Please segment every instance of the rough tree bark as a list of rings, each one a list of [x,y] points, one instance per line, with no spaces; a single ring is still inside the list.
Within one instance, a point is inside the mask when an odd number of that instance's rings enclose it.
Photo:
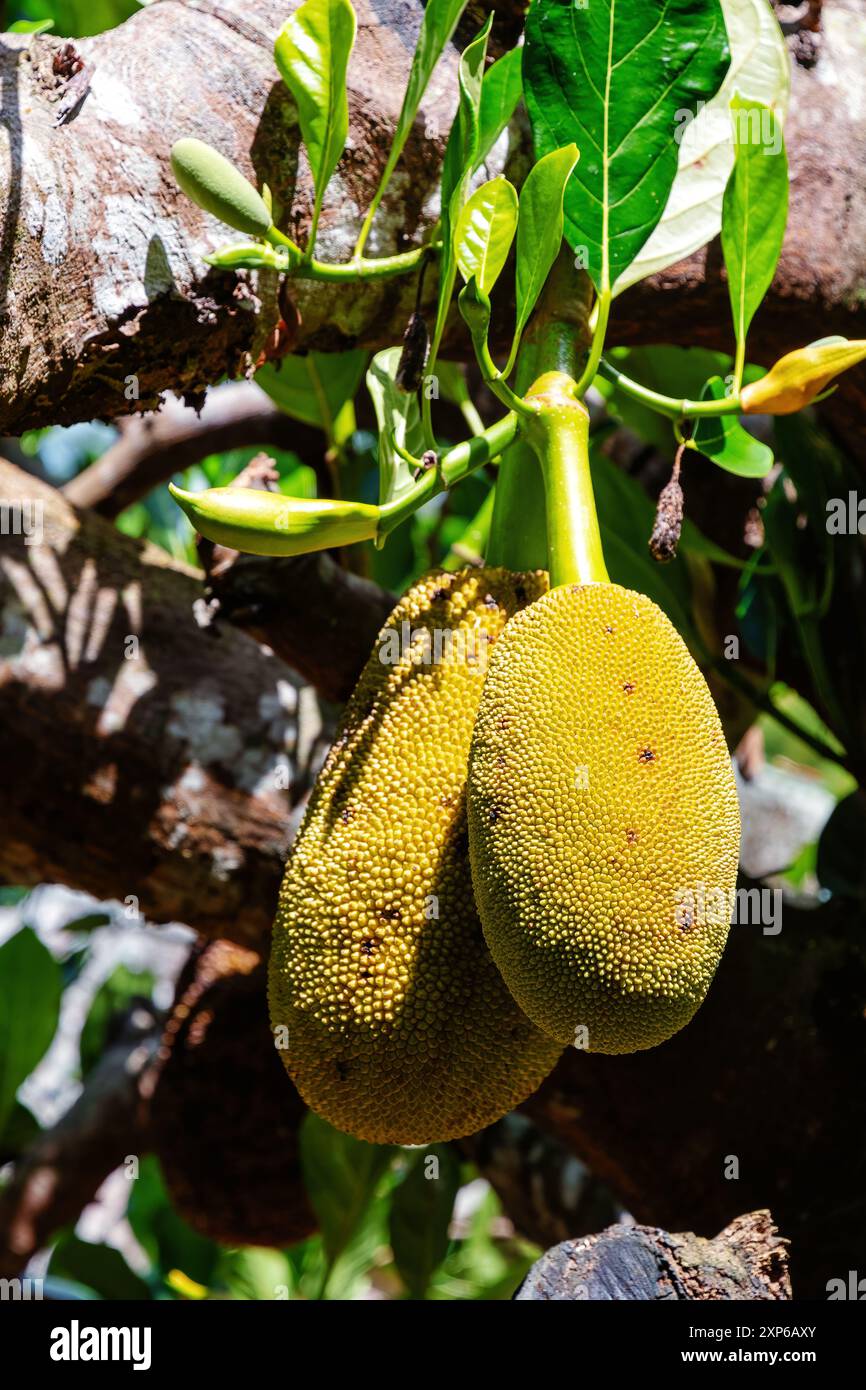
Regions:
[[[298,153],[293,108],[276,77],[271,54],[272,38],[296,0],[200,0],[197,5],[160,0],[116,30],[79,43],[83,56],[95,65],[90,90],[72,121],[54,126],[59,89],[51,67],[59,39],[2,36],[0,74],[10,137],[10,160],[0,175],[3,230],[0,248],[0,432],[150,408],[164,388],[195,392],[208,382],[243,371],[275,319],[273,276],[239,277],[208,270],[201,256],[227,239],[225,230],[178,194],[167,163],[170,144],[183,133],[205,137],[270,187],[303,230],[311,204],[308,170]],[[791,218],[779,273],[750,340],[761,361],[826,332],[866,338],[866,117],[857,103],[859,54],[866,22],[859,0],[823,0],[820,31],[796,68],[788,139],[793,175]],[[388,148],[421,15],[420,0],[359,1],[359,37],[350,73],[350,140],[324,208],[321,245],[328,258],[346,259]],[[612,335],[623,342],[681,341],[730,348],[729,313],[717,244],[623,296],[613,315]],[[399,174],[377,220],[371,255],[415,245],[437,216],[436,172],[454,105],[456,47],[451,45],[431,86]],[[349,296],[322,286],[298,285],[302,345],[378,347],[399,340],[415,284],[396,280]],[[855,425],[866,404],[866,369],[848,375],[836,398],[833,416],[853,447],[863,447]],[[488,162],[490,175],[526,164],[527,131],[519,122]],[[140,399],[125,399],[126,378],[137,379]],[[458,43],[477,25],[478,11],[468,13]],[[513,38],[513,18],[498,21]]]
[[[651,1301],[788,1300],[792,1296],[785,1249],[768,1211],[755,1211],[739,1217],[711,1241],[689,1233],[673,1235],[657,1228],[617,1226],[582,1240],[565,1242],[546,1252],[529,1272],[515,1297],[519,1301],[581,1300],[602,1301]]]

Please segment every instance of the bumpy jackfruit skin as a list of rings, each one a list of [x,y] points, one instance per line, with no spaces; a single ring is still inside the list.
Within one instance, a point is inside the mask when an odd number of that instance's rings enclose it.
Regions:
[[[218,939],[196,948],[180,976],[156,1063],[148,1079],[150,1132],[174,1206],[197,1232],[224,1245],[286,1246],[307,1238],[318,1227],[304,1188],[299,1152],[299,1129],[307,1110],[276,1056],[268,1025],[266,967],[258,953]]]
[[[530,1019],[556,1039],[602,1053],[626,1053],[663,1042],[688,1022],[706,995],[727,939],[738,862],[739,814],[734,778],[719,718],[704,679],[672,623],[648,597],[611,584],[556,587],[512,620],[491,655],[469,757],[468,806],[473,882],[487,942],[510,990]]]
[[[272,1026],[286,1025],[284,1061],[305,1101],[331,1124],[368,1141],[410,1144],[445,1140],[474,1132],[500,1117],[532,1092],[553,1066],[561,1049],[532,1025],[511,998],[486,948],[472,893],[465,814],[465,780],[469,745],[489,651],[516,610],[546,590],[546,576],[489,569],[429,575],[408,593],[385,624],[350,702],[287,864],[273,936],[269,986]]]

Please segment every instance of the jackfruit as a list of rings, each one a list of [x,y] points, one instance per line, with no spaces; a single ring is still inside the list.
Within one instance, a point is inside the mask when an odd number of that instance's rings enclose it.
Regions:
[[[196,949],[181,974],[155,1066],[147,1079],[149,1128],[173,1205],[199,1234],[223,1244],[285,1246],[304,1239],[318,1226],[306,1195],[299,1158],[299,1129],[307,1110],[276,1057],[268,1027],[265,965],[258,953],[219,939]]]
[[[719,718],[704,679],[675,628],[648,597],[612,584],[557,586],[511,620],[491,655],[471,747],[468,778],[468,812],[473,880],[487,944],[513,996],[535,1024],[560,1042],[607,1054],[635,1051],[659,1044],[687,1024],[706,994],[727,939],[738,863],[739,817],[734,778]]]
[[[465,767],[489,649],[519,606],[545,592],[545,576],[480,569],[429,575],[413,587],[387,620],[345,712],[343,723],[316,786],[287,865],[273,937],[270,973],[271,1022],[289,1072],[306,1102],[330,1123],[367,1141],[409,1144],[446,1140],[476,1131],[500,1117],[535,1090],[562,1050],[533,1026],[512,1000],[486,948],[472,893],[465,811]]]

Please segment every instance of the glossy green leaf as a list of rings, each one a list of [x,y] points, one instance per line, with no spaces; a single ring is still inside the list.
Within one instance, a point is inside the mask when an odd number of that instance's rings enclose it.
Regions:
[[[454,235],[454,253],[460,273],[466,281],[475,276],[481,290],[489,294],[503,268],[516,233],[518,222],[518,202],[516,190],[507,179],[500,177],[485,183],[473,193],[464,205],[457,220]]]
[[[745,430],[736,416],[699,418],[693,437],[697,449],[726,471],[745,477],[758,478],[766,476],[775,461],[772,450]],[[700,400],[722,400],[726,394],[726,386],[721,377],[713,376],[706,384],[701,394]]]
[[[407,1175],[393,1195],[390,1214],[390,1241],[397,1269],[412,1299],[423,1299],[432,1276],[447,1254],[449,1243],[449,1227],[460,1182],[460,1163],[450,1146],[438,1145],[417,1154]]]
[[[300,1153],[305,1188],[319,1221],[322,1238],[329,1260],[334,1261],[348,1245],[372,1198],[394,1151],[391,1147],[364,1142],[335,1129],[311,1111],[304,1119],[300,1133]]]
[[[695,118],[685,107],[675,114],[675,138],[679,149],[677,173],[660,221],[629,267],[618,277],[616,293],[688,256],[718,235],[721,227],[723,195],[733,165],[734,153],[729,106],[734,93],[770,107],[781,121],[785,117],[790,93],[790,59],[785,40],[768,0],[721,0],[731,52],[730,67],[716,95],[702,106]]]
[[[355,349],[340,353],[311,352],[304,356],[288,355],[278,364],[268,363],[257,372],[255,380],[285,413],[305,423],[322,429],[332,441],[338,435],[337,424],[346,402],[353,400],[362,379],[367,359],[366,352]]]
[[[788,169],[780,123],[766,106],[736,97],[730,102],[735,131],[735,163],[723,198],[722,247],[728,277],[728,285],[737,343],[743,353],[747,333],[753,317],[772,281],[781,251],[788,211]]]
[[[514,340],[505,375],[510,373],[517,354],[522,333],[559,251],[562,240],[564,219],[563,202],[568,181],[579,159],[579,150],[572,144],[544,156],[533,166],[524,183],[520,194],[515,295],[517,316]]]
[[[478,121],[478,148],[475,159],[476,169],[485,160],[514,114],[522,95],[522,52],[520,48],[513,48],[492,64],[483,74]]]
[[[445,151],[441,180],[442,251],[440,256],[438,304],[430,361],[433,366],[451,301],[456,277],[456,264],[453,247],[454,229],[465,201],[469,179],[477,157],[479,138],[479,113],[483,72],[492,18],[491,14],[477,37],[467,47],[461,57],[458,69],[459,93],[458,106]]]
[[[295,99],[302,136],[307,150],[318,203],[343,151],[348,130],[346,75],[349,57],[354,43],[356,26],[355,13],[349,0],[306,0],[286,22],[275,41],[274,56],[280,75]]]
[[[0,947],[0,1134],[14,1109],[17,1090],[34,1069],[50,1045],[57,1027],[62,986],[60,968],[50,953],[29,926],[18,931]]]
[[[419,458],[424,449],[422,428],[417,394],[400,390],[394,382],[402,349],[395,347],[381,351],[374,356],[367,373],[366,382],[373,404],[378,426],[379,502],[381,506],[408,491],[413,485],[413,470],[394,448],[394,441],[414,457]]]
[[[713,97],[724,77],[730,58],[720,0],[641,0],[641,4],[596,0],[579,7],[569,0],[535,0],[527,17],[523,70],[525,94],[538,156],[574,142],[582,155],[565,197],[565,232],[570,245],[581,258],[600,292],[613,286],[645,243],[662,216],[677,170],[678,148],[673,135],[678,111],[696,111],[698,102]]]

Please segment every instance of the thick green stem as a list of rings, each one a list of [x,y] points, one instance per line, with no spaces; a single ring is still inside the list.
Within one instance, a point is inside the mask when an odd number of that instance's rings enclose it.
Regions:
[[[544,483],[547,516],[548,564],[551,586],[609,582],[602,547],[589,466],[589,416],[585,407],[577,398],[574,380],[562,373],[550,372],[538,379],[525,399],[536,407],[533,416],[522,420],[520,429],[538,456]]]
[[[573,377],[588,342],[587,321],[592,291],[588,276],[576,272],[571,250],[565,242],[549,276],[538,307],[522,340],[517,361],[515,391],[522,397],[543,372],[560,371]],[[544,487],[536,453],[522,436],[503,455],[499,468],[487,558],[489,563],[524,570],[547,568],[547,534]]]

